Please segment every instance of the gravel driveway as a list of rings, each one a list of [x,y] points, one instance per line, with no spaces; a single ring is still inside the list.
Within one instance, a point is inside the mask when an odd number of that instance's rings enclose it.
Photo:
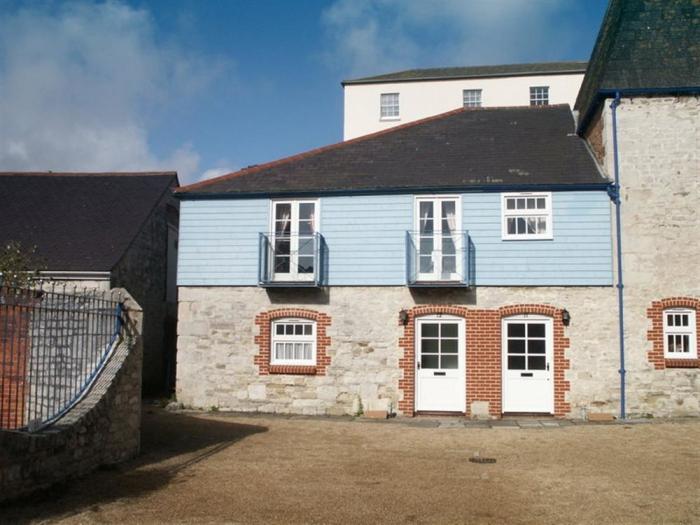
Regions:
[[[623,425],[583,425],[531,428],[509,427],[465,428],[447,424],[437,427],[413,419],[409,424],[217,414],[170,413],[148,407],[144,414],[143,453],[140,458],[115,469],[99,471],[86,478],[0,510],[1,522],[128,523],[536,523],[700,523],[700,421]],[[468,460],[476,456],[495,459],[497,463],[476,463]]]

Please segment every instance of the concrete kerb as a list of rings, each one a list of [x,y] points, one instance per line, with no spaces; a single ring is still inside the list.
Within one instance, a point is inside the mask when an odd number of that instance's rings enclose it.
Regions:
[[[404,417],[400,416],[383,419],[367,418],[360,416],[304,415],[233,411],[208,411],[189,409],[181,409],[170,413],[176,414],[210,417],[243,418],[293,420],[325,421],[332,422],[383,424],[427,428],[449,428],[482,429],[487,428],[536,429],[543,430],[576,426],[584,426],[637,425],[671,423],[682,424],[700,423],[700,418],[691,417],[669,418],[648,418],[621,420],[615,420],[607,422],[593,422],[582,420],[528,417],[491,420],[472,420],[457,416],[434,417],[428,416]]]

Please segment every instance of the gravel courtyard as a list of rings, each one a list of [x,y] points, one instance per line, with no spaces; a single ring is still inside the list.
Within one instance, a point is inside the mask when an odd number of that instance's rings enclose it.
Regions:
[[[700,523],[700,421],[621,425],[576,425],[557,428],[451,428],[449,423],[436,428],[430,421],[417,419],[406,422],[366,422],[337,419],[313,419],[215,414],[170,413],[145,406],[142,457],[118,468],[100,471],[80,480],[0,510],[1,523],[51,522],[74,523],[562,523]],[[496,458],[496,463],[470,463],[476,452],[481,458]]]

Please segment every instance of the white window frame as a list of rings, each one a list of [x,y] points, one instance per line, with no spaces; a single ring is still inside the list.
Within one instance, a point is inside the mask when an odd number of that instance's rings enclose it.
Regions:
[[[482,89],[463,89],[462,94],[462,99],[463,107],[467,108],[472,107],[482,107]],[[473,99],[467,100],[467,94],[471,95],[478,94],[478,99]]]
[[[553,210],[552,192],[518,192],[516,193],[501,193],[502,240],[553,240]],[[507,219],[517,217],[534,217],[545,216],[546,226],[546,232],[542,233],[528,234],[508,233],[507,224]],[[510,198],[545,198],[545,209],[538,208],[532,209],[519,209],[507,210],[507,200]]]
[[[697,342],[696,311],[688,308],[669,308],[662,311],[663,319],[663,328],[664,356],[668,359],[697,359]],[[669,352],[668,337],[671,335],[689,335],[689,352],[685,353],[681,352]],[[688,326],[668,326],[668,316],[672,314],[680,314],[688,316]]]
[[[529,90],[530,94],[530,106],[545,106],[549,105],[550,99],[550,95],[549,86],[530,86]],[[538,90],[545,90],[543,91],[536,91]]]
[[[462,277],[464,271],[463,258],[465,246],[463,246],[462,238],[462,199],[460,194],[450,194],[446,195],[436,194],[434,195],[420,195],[414,196],[414,229],[418,240],[420,237],[420,203],[429,201],[434,203],[438,201],[455,201],[456,225],[455,230],[457,234],[456,243],[457,252],[456,257],[456,266],[455,279]],[[438,282],[443,281],[437,274],[437,269],[438,265],[436,263],[433,275],[421,274],[418,267],[416,270],[417,281],[434,281]],[[442,220],[435,216],[435,207],[434,212],[433,220],[437,221]],[[442,238],[442,232],[440,227],[440,238]],[[441,253],[441,249],[435,251]],[[418,251],[418,246],[415,247]]]
[[[400,92],[391,92],[389,93],[380,93],[380,121],[393,121],[400,120]],[[385,103],[385,97],[389,96],[395,96],[395,103]],[[387,114],[385,116],[385,109],[387,110]],[[396,114],[393,114],[395,108]],[[391,112],[388,111],[391,109]]]
[[[270,365],[316,366],[317,346],[317,330],[316,321],[311,319],[297,318],[280,318],[272,320],[270,328],[271,332],[270,343]],[[285,344],[311,344],[311,359],[278,359],[276,356],[276,346],[278,343]],[[281,325],[302,326],[311,326],[311,334],[277,334],[277,327]]]
[[[269,223],[270,241],[272,244],[272,256],[273,258],[271,270],[272,280],[284,282],[290,281],[313,281],[319,269],[314,267],[314,273],[298,273],[298,213],[299,205],[305,203],[314,203],[314,233],[320,232],[320,199],[270,199],[269,218]],[[274,251],[276,231],[275,229],[276,209],[276,204],[289,204],[292,210],[290,232],[291,237],[290,258],[290,273],[276,273],[274,270]]]

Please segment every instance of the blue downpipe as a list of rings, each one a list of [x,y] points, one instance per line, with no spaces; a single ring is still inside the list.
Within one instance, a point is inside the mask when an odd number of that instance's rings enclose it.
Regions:
[[[622,253],[621,220],[621,205],[618,146],[617,129],[617,119],[616,110],[620,103],[620,92],[616,92],[615,97],[610,105],[612,114],[613,153],[614,163],[614,187],[613,192],[616,216],[617,256],[617,277],[618,303],[619,337],[620,369],[619,368],[620,380],[620,419],[624,420],[626,417],[626,380],[625,357],[624,316],[624,294]]]

